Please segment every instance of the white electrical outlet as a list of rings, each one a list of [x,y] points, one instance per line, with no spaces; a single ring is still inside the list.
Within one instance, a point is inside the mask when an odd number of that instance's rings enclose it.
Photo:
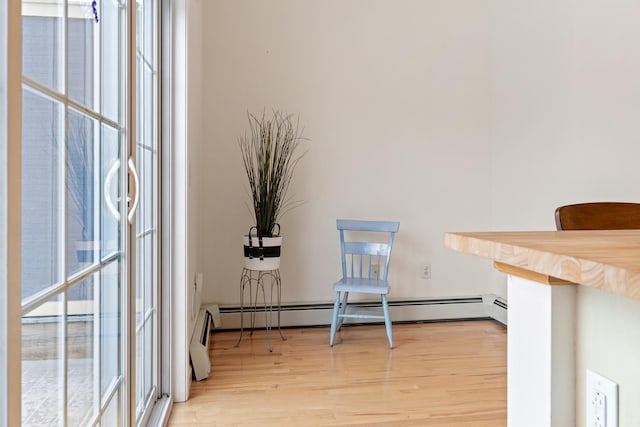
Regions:
[[[423,279],[430,279],[431,277],[431,265],[430,263],[426,263],[423,265],[422,278]]]
[[[595,427],[606,427],[606,396],[600,391],[596,391],[592,395],[590,405],[594,406],[592,407],[593,416],[593,423]]]
[[[618,385],[612,381],[588,369],[586,371],[586,413],[587,411],[586,424],[587,427],[618,427]]]

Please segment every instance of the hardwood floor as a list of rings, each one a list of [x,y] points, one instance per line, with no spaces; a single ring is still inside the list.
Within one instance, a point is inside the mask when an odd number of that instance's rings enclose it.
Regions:
[[[495,321],[476,321],[394,325],[395,349],[389,350],[383,325],[344,327],[336,337],[337,343],[333,348],[328,346],[329,328],[288,329],[284,331],[288,339],[282,343],[275,330],[273,353],[268,353],[264,331],[257,331],[252,338],[245,335],[239,348],[233,347],[240,332],[225,332],[212,335],[212,370],[208,379],[193,383],[190,401],[174,404],[169,426],[454,426],[493,427],[506,426],[506,329]]]

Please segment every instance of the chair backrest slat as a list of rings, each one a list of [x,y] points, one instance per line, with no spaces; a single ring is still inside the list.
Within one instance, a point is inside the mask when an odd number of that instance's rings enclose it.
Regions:
[[[337,222],[337,226],[338,230],[362,231],[385,232],[391,232],[396,233],[399,228],[399,222],[391,221],[372,221],[339,219]]]
[[[358,242],[345,242],[345,254],[370,255],[387,256],[390,249],[388,243],[380,243]]]

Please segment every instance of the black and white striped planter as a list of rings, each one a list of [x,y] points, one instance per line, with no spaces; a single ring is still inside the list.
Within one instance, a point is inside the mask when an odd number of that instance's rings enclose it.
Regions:
[[[282,236],[274,237],[263,237],[251,236],[251,241],[248,236],[243,236],[244,256],[244,265],[246,269],[257,271],[265,271],[278,269],[280,264],[280,259]]]

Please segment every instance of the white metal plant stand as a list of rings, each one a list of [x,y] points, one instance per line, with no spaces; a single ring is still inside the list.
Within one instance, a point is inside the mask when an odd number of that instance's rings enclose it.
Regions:
[[[286,337],[282,334],[280,321],[281,307],[281,279],[279,269],[267,270],[258,270],[250,269],[245,267],[242,272],[240,282],[240,336],[235,346],[238,347],[243,337],[244,325],[244,297],[246,288],[249,287],[249,303],[251,336],[256,325],[256,315],[258,311],[258,302],[259,292],[262,291],[264,304],[265,322],[268,350],[272,351],[271,335],[272,323],[274,287],[275,287],[277,303],[277,323],[278,331],[282,340],[285,341]],[[266,304],[265,279],[270,279],[270,300],[269,305]],[[254,296],[254,287],[255,289],[255,299]]]

